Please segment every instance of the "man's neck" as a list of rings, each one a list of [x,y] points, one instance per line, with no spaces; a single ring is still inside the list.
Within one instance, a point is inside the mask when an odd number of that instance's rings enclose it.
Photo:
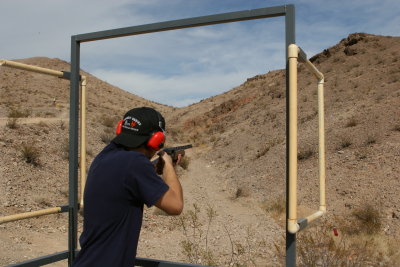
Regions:
[[[140,147],[136,148],[131,148],[128,150],[138,152],[144,154],[149,160],[154,156],[155,152],[155,151],[148,149],[144,147]]]

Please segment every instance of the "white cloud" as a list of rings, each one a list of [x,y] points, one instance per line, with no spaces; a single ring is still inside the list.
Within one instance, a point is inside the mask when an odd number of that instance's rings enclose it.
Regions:
[[[246,78],[252,75],[249,73],[235,73],[211,72],[194,73],[183,76],[173,76],[165,77],[133,71],[129,72],[117,72],[110,70],[99,70],[93,72],[96,77],[101,77],[109,83],[119,85],[119,87],[139,96],[161,103],[167,103],[174,106],[180,106],[187,105],[205,98],[219,94],[232,88],[244,82]]]
[[[160,36],[136,36],[126,41],[118,42],[110,42],[101,49],[104,58],[98,58],[103,62],[108,61],[109,67],[103,66],[91,71],[96,76],[129,91],[146,98],[162,103],[177,106],[186,105],[231,89],[243,82],[249,77],[275,69],[284,67],[284,45],[283,34],[280,38],[276,38],[276,29],[272,26],[261,22],[257,24],[250,24],[236,23],[209,27],[181,30],[165,33]],[[89,62],[88,67],[99,65],[99,62]],[[121,53],[107,53],[107,49],[111,51],[126,51]],[[125,68],[118,66],[121,62],[125,63]],[[100,52],[99,45],[95,51]],[[283,31],[283,24],[279,30]],[[251,26],[257,30],[252,30]]]
[[[34,1],[26,0],[2,0],[0,4],[2,13],[0,17],[0,32],[2,36],[0,43],[0,47],[3,54],[7,55],[7,58],[21,58],[39,56],[56,57],[69,60],[71,36],[77,34],[121,27],[133,25],[131,23],[137,24],[145,20],[144,16],[136,15],[128,19],[124,10],[123,5],[130,1],[126,0],[124,1],[88,0],[83,1],[63,0],[38,0]]]
[[[247,78],[270,70],[283,68],[285,63],[284,54],[284,18],[275,18],[187,29],[81,44],[81,65],[83,69],[126,90],[132,90],[142,96],[166,104],[182,106],[222,92],[237,86]],[[0,49],[1,57],[8,59],[38,56],[55,57],[70,61],[70,39],[72,35],[183,18],[287,4],[279,0],[262,1],[254,0],[167,0],[86,0],[82,1],[74,0],[1,0],[0,5],[2,12],[0,19]],[[400,8],[400,1],[396,0],[326,0],[295,0],[297,42],[310,57],[328,47],[333,45],[352,32],[363,32],[387,35],[400,35],[400,17],[397,13]],[[166,93],[174,91],[173,95]]]

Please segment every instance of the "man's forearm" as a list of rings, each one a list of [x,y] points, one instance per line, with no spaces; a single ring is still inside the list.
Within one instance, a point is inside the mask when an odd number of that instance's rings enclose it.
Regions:
[[[166,163],[164,167],[163,174],[163,179],[165,182],[176,195],[177,199],[183,203],[183,192],[182,187],[178,178],[174,167],[172,164]]]

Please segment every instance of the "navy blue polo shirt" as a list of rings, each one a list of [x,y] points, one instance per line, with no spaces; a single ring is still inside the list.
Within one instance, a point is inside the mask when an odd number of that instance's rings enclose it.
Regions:
[[[111,143],[94,159],[89,171],[84,194],[84,218],[83,231],[80,237],[81,250],[72,266],[134,266],[138,242],[142,221],[144,204],[149,207],[155,204],[168,189],[168,185],[157,175],[153,164],[142,153],[130,151]]]

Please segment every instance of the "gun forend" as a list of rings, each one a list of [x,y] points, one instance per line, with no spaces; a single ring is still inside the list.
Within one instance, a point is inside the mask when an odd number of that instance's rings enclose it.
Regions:
[[[174,147],[165,148],[161,150],[171,156],[173,162],[176,163],[178,159],[178,155],[184,156],[185,154],[185,149],[188,149],[193,147],[192,144],[187,145]],[[159,157],[151,162],[155,165],[157,174],[161,175],[163,172],[164,164],[164,160],[162,159],[160,154],[159,153]]]
[[[181,154],[181,153],[177,153],[183,151],[186,149],[192,148],[194,146],[191,144],[183,146],[167,147],[161,150],[162,151],[163,151],[172,157],[172,160],[177,160],[174,158],[178,155],[176,154]],[[151,162],[154,165],[156,165],[158,162],[160,158],[159,156],[158,158],[157,158]],[[183,154],[184,156],[184,153],[182,153]]]
[[[175,152],[185,150],[193,147],[192,144],[187,145],[174,147],[170,147],[162,149],[162,150],[168,154],[171,154]]]

